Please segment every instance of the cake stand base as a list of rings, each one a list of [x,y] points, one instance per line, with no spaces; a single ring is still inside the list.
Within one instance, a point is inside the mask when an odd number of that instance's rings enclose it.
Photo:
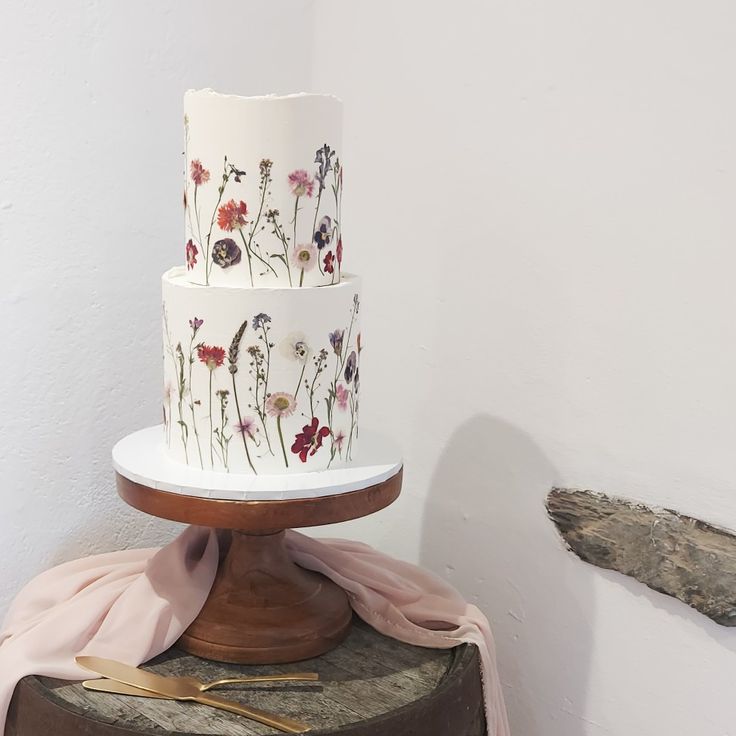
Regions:
[[[210,595],[202,611],[178,642],[179,647],[194,655],[223,662],[257,664],[271,664],[293,662],[317,656],[337,646],[349,632],[352,614],[347,596],[341,588],[322,575],[300,568],[290,558],[286,549],[284,532],[257,535],[234,531],[228,551],[221,563]]]
[[[113,456],[118,493],[129,506],[157,517],[219,530],[221,545],[220,563],[213,586],[203,609],[178,642],[183,650],[206,659],[243,664],[281,664],[318,656],[338,645],[349,632],[352,616],[346,592],[325,577],[295,565],[286,549],[284,529],[322,526],[367,516],[389,505],[401,494],[402,466],[399,452],[380,437],[361,432],[361,450],[352,466],[316,473],[275,476],[239,476],[200,471],[167,460],[162,446],[163,428],[153,427],[130,435],[115,445]]]

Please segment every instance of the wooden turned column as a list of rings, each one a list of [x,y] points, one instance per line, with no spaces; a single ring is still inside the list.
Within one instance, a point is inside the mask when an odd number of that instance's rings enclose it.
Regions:
[[[179,640],[178,646],[191,654],[223,662],[254,664],[292,662],[320,655],[338,645],[348,633],[352,615],[346,593],[338,586],[320,574],[302,569],[291,560],[286,549],[284,531],[260,534],[233,531],[230,546],[220,565],[208,600],[197,618]]]

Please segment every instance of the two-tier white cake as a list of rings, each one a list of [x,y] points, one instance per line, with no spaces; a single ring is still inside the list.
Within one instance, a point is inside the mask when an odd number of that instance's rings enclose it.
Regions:
[[[358,426],[361,340],[359,320],[360,279],[343,271],[341,120],[341,101],[326,95],[300,95],[245,98],[201,90],[185,94],[185,264],[163,275],[164,409],[166,444],[170,457],[195,468],[245,474],[274,474],[322,470],[348,464],[355,454]]]

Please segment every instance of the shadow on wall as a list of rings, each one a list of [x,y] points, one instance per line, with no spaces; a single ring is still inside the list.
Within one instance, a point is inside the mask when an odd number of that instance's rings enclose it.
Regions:
[[[551,487],[559,483],[556,470],[534,441],[517,427],[487,415],[477,415],[456,429],[439,459],[430,487],[421,536],[420,563],[443,576],[489,616],[496,640],[500,673],[514,736],[586,736],[585,703],[595,610],[590,573],[566,551],[546,513],[543,499]]]

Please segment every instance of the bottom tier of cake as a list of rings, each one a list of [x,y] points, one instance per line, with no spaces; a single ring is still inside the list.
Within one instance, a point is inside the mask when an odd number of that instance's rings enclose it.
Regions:
[[[201,469],[250,474],[276,474],[314,471],[349,464],[356,450],[358,428],[361,338],[359,321],[360,283],[357,277],[343,274],[342,282],[335,286],[300,288],[261,288],[205,287],[188,283],[184,267],[175,267],[163,275],[164,391],[164,423],[169,456],[178,461]]]

